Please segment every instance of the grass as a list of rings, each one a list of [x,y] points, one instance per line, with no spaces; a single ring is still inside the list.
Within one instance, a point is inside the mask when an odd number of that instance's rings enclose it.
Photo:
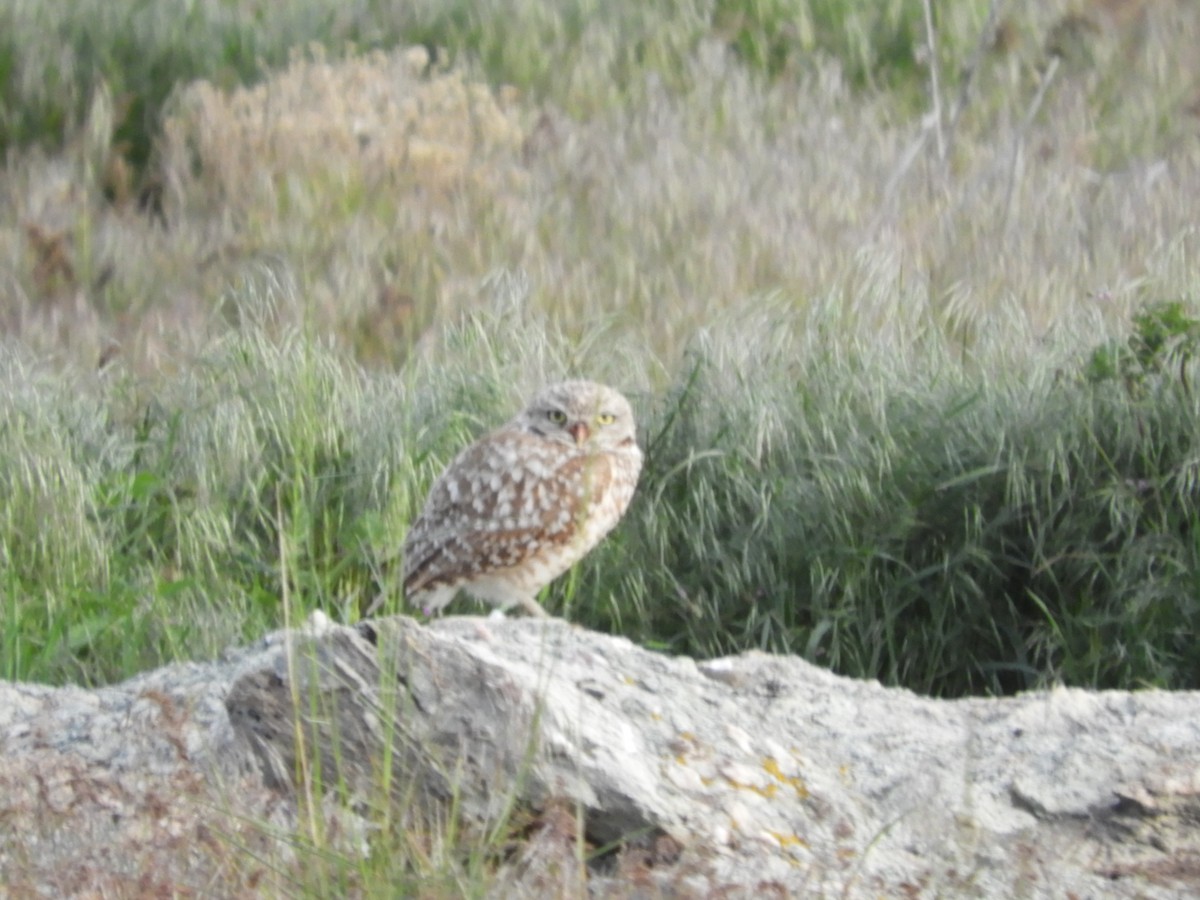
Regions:
[[[291,3],[269,8],[261,3],[129,2],[116,6],[86,0],[66,8],[28,3],[9,4],[0,16],[0,68],[7,76],[0,98],[0,150],[36,143],[58,144],[86,118],[93,95],[103,85],[119,99],[115,139],[139,170],[151,161],[162,111],[176,85],[203,78],[225,87],[255,82],[285,63],[295,48],[318,42],[333,52],[424,45],[448,61],[472,60],[491,84],[511,84],[581,115],[593,112],[641,92],[638,83],[648,71],[676,81],[696,43],[711,35],[725,42],[750,69],[774,78],[804,68],[806,55],[823,54],[842,59],[853,84],[918,86],[925,80],[916,59],[922,38],[920,10],[911,4],[805,0],[741,3],[684,1],[650,8],[575,0],[551,4],[367,0],[335,13],[319,3]],[[939,23],[947,59],[957,58],[976,37],[988,4],[975,0],[941,16]],[[588,70],[573,63],[580,56],[592,57]]]
[[[507,415],[542,376],[603,372],[641,395],[652,462],[643,492],[666,502],[664,522],[632,524],[611,547],[640,546],[617,608],[579,613],[683,652],[710,654],[754,645],[808,653],[840,668],[946,693],[1010,690],[1059,676],[1106,684],[1175,683],[1145,667],[1063,667],[1038,628],[1065,638],[1064,596],[1130,578],[1100,512],[1127,509],[1118,485],[1184,477],[1186,430],[1173,457],[1134,446],[1186,406],[1188,382],[1117,352],[1148,302],[1195,299],[1190,85],[1181,47],[1200,26],[1183,3],[1130,14],[1109,2],[1086,14],[1049,10],[1021,18],[969,3],[926,24],[912,6],[778,2],[681,6],[654,52],[624,44],[654,14],[622,7],[520,5],[502,28],[498,6],[415,6],[386,31],[382,4],[334,21],[299,3],[263,31],[255,5],[189,4],[185,18],[133,5],[9,6],[7,121],[14,151],[5,170],[1,238],[11,334],[8,553],[14,623],[38,623],[5,657],[11,675],[107,680],[164,657],[194,646],[190,632],[142,615],[222,596],[248,635],[268,625],[282,579],[269,563],[281,527],[301,531],[300,588],[330,609],[383,575],[382,544],[395,544],[436,468],[467,438]],[[161,111],[133,117],[153,133],[160,207],[144,213],[118,189],[131,104]],[[918,673],[894,624],[931,605],[932,631],[961,653],[923,653]],[[341,54],[345,39],[385,47],[413,29],[454,51]],[[446,358],[472,359],[490,373],[446,386]],[[941,114],[921,124],[914,116],[934,101],[929,35],[937,40]],[[109,365],[81,408],[77,383],[99,359]],[[571,582],[577,595],[610,591],[586,568]],[[1058,538],[1064,490],[1081,518]],[[73,89],[33,75],[52,58]],[[1070,558],[1107,575],[1063,575]],[[62,130],[21,125],[21,115],[58,122]],[[334,49],[294,49],[317,33]],[[1072,647],[1114,639],[1102,628]],[[145,643],[115,637],[145,627]]]
[[[1195,583],[1196,402],[1191,388],[1196,319],[1177,304],[1143,315],[1125,357],[1137,376],[1097,374],[1095,359],[1061,350],[1017,372],[964,373],[943,344],[901,359],[885,339],[848,353],[812,342],[784,304],[696,342],[675,371],[636,370],[608,357],[599,335],[567,342],[542,320],[514,327],[508,315],[477,315],[449,333],[433,358],[396,377],[364,373],[301,333],[273,341],[246,325],[149,399],[118,378],[87,391],[14,371],[30,397],[8,413],[6,550],[8,563],[8,677],[102,682],[181,656],[208,656],[277,624],[278,598],[292,592],[340,620],[352,620],[377,591],[395,592],[395,551],[431,480],[460,445],[508,416],[536,383],[582,371],[630,386],[643,424],[647,469],[625,526],[552,591],[548,603],[574,620],[677,652],[706,657],[753,647],[805,655],[842,672],[937,694],[1008,693],[1057,681],[1100,686],[1194,686],[1199,675],[1189,650],[1200,609]]]
[[[103,683],[176,656],[209,655],[274,625],[285,586],[343,619],[364,593],[395,588],[389,559],[437,470],[469,438],[504,419],[545,379],[575,372],[612,380],[636,396],[650,463],[627,525],[554,593],[550,602],[584,622],[680,652],[711,656],[752,646],[805,654],[843,671],[947,695],[1018,690],[1055,680],[1110,686],[1194,684],[1178,642],[1191,626],[1190,355],[1172,357],[1154,327],[1187,331],[1195,313],[1192,131],[1188,71],[1176,51],[1200,26],[1188,5],[1011,15],[970,3],[927,23],[906,6],[765,3],[685,6],[661,32],[659,53],[621,43],[657,12],[522,5],[502,29],[491,6],[414,6],[391,33],[375,25],[383,5],[332,23],[301,3],[256,37],[259,71],[196,69],[236,55],[255,6],[190,4],[187,20],[129,6],[135,29],[109,7],[13,7],[9,68],[30,72],[52,32],[68,58],[166,60],[186,32],[194,47],[162,78],[125,65],[122,85],[74,65],[76,111],[55,113],[65,140],[9,156],[0,247],[10,273],[6,541],[6,675]],[[150,89],[159,203],[142,211],[119,187],[128,95]],[[453,49],[341,54],[343,37],[383,47],[411,26]],[[933,100],[929,48],[894,39],[918,30],[939,52],[937,117],[915,119]],[[10,81],[9,109],[35,114],[39,78]],[[1157,301],[1177,299],[1173,320],[1147,324]],[[280,534],[296,543],[287,576],[278,564]],[[321,33],[333,48],[292,49],[308,33]],[[779,40],[805,51],[777,65]]]
[[[607,319],[619,337],[671,362],[720,309],[752,308],[762,295],[781,294],[804,308],[837,294],[845,339],[893,318],[906,278],[934,328],[955,328],[971,349],[979,323],[1016,305],[1043,330],[1099,311],[1111,329],[1128,320],[1140,300],[1185,295],[1187,286],[1160,266],[1195,218],[1180,185],[1193,177],[1191,72],[1183,62],[1195,24],[1186,6],[1166,5],[1141,30],[1085,32],[1096,58],[1049,67],[1043,45],[1054,18],[1004,19],[1007,44],[983,31],[979,9],[954,26],[973,35],[970,55],[943,67],[938,127],[921,125],[915,89],[855,87],[839,57],[814,51],[797,71],[769,80],[739,59],[716,32],[695,37],[695,15],[656,32],[687,49],[667,79],[652,65],[615,80],[609,46],[590,47],[538,90],[479,82],[485,67],[465,49],[461,66],[444,69],[423,51],[361,55],[342,65],[337,50],[298,50],[269,78],[232,90],[222,78],[177,84],[154,128],[157,164],[140,187],[121,148],[121,89],[91,90],[61,152],[18,153],[6,173],[0,255],[9,269],[10,325],[31,347],[90,366],[116,346],[134,367],[153,372],[238,315],[236,285],[247,279],[291,284],[277,318],[335,335],[344,350],[370,364],[395,368],[427,330],[481,304],[480,282],[496,269],[522,270],[531,280],[534,305],[574,336]],[[960,115],[954,115],[975,48],[984,47]],[[28,47],[53,24],[34,18]],[[537,16],[550,7],[533,4],[520,15]],[[506,42],[504,28],[484,31]]]
[[[648,466],[625,523],[543,600],[570,619],[672,652],[708,656],[754,648],[801,654],[835,670],[941,696],[1004,694],[1059,682],[1096,687],[1200,687],[1193,647],[1199,606],[1195,339],[1200,327],[1196,217],[1200,13],[1190,2],[942,3],[928,23],[921,4],[769,0],[740,3],[360,3],[334,15],[323,5],[121,3],[9,4],[0,11],[0,301],[0,486],[0,676],[105,685],[169,660],[213,657],[282,623],[281,597],[348,622],[382,590],[395,607],[397,547],[439,469],[471,438],[506,419],[545,380],[577,374],[615,383],[633,398]],[[495,865],[495,855],[402,855],[408,867],[457,890]],[[320,879],[369,877],[335,855]]]

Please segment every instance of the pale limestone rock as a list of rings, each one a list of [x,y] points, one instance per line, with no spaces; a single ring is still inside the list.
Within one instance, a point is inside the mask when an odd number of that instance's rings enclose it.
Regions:
[[[0,882],[30,892],[117,891],[151,865],[159,884],[191,884],[213,869],[214,833],[234,833],[261,858],[287,862],[287,842],[269,837],[261,824],[294,825],[298,776],[318,758],[328,780],[335,771],[352,802],[336,806],[347,852],[363,852],[371,835],[355,814],[355,799],[379,804],[381,748],[390,741],[394,791],[415,817],[454,798],[469,824],[496,822],[512,799],[535,815],[526,848],[496,873],[494,896],[549,891],[561,896],[895,896],[1189,896],[1200,882],[1200,694],[1058,690],[1004,699],[935,700],[833,675],[797,659],[752,653],[699,665],[553,620],[448,618],[426,625],[394,617],[347,628],[324,622],[269,638],[218,663],[174,666],[98,691],[17,684],[0,688]],[[624,841],[623,849],[583,867],[573,855],[582,838],[595,847]],[[242,885],[235,872],[214,889],[235,896]],[[295,709],[300,708],[306,751],[297,756]],[[247,868],[246,882],[269,891],[273,882]]]

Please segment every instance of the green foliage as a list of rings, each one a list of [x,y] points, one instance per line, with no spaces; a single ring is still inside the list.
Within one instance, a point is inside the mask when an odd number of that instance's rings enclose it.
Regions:
[[[922,4],[900,0],[873,3],[868,0],[716,0],[713,16],[713,25],[750,69],[772,78],[804,70],[814,55],[837,58],[848,81],[858,88],[902,87],[919,95],[927,86],[927,39]],[[939,56],[950,72],[962,65],[977,39],[989,4],[975,1],[958,4],[951,10],[933,3]]]
[[[1120,281],[1131,267],[1162,296],[1185,295],[1194,210],[1152,178],[1086,175],[1074,154],[1092,123],[1087,80],[1100,76],[1112,128],[1136,138],[1128,84],[1147,98],[1167,97],[1165,69],[1123,47],[1067,67],[1040,101],[1056,111],[1044,129],[1020,68],[980,107],[1007,110],[980,133],[960,123],[953,167],[903,164],[912,133],[887,128],[896,89],[924,83],[920,5],[765,1],[739,5],[377,3],[344,15],[320,5],[84,3],[7,5],[0,12],[0,123],[6,143],[64,137],[107,84],[118,138],[148,151],[161,98],[182,78],[242,83],[313,35],[377,46],[420,40],[552,102],[521,109],[514,126],[557,104],[581,119],[550,116],[499,162],[520,176],[420,192],[405,182],[340,190],[337,172],[302,189],[280,172],[265,205],[232,212],[197,178],[167,230],[75,204],[74,156],[45,191],[24,189],[44,171],[34,165],[15,174],[7,253],[18,273],[11,299],[24,337],[70,308],[135,316],[161,295],[190,297],[181,322],[212,321],[194,307],[261,260],[297,281],[296,295],[270,327],[241,316],[201,360],[148,386],[117,375],[82,385],[46,375],[6,347],[0,439],[0,557],[5,567],[0,668],[7,676],[102,683],[179,656],[206,657],[316,605],[345,621],[382,590],[395,599],[394,554],[430,483],[451,455],[549,377],[578,372],[633,387],[649,461],[624,525],[546,598],[569,618],[699,657],[754,647],[800,653],[839,670],[945,695],[1018,690],[1060,679],[1076,684],[1196,686],[1187,644],[1196,624],[1196,317],[1181,302],[1150,306],[1135,317],[1131,337],[1064,361],[994,314],[1004,297],[1028,298],[1023,317],[1088,325],[1061,306],[1083,278]],[[362,374],[326,347],[278,325],[301,322],[317,307],[374,332],[397,360],[413,349],[401,379]],[[553,327],[523,308],[474,317],[482,271],[508,257],[530,268]],[[938,45],[946,63],[976,46],[986,3],[938,6]],[[849,95],[838,78],[788,78],[811,57],[834,57],[864,93]],[[404,317],[419,306],[442,320],[468,310],[463,326],[421,336]],[[1045,166],[1014,166],[1013,147],[1047,147]],[[398,321],[355,313],[383,297]],[[776,320],[732,326],[763,305]],[[1167,52],[1166,27],[1150,32],[1152,52]],[[1087,253],[1057,238],[1069,231],[1085,240]],[[1136,76],[1108,82],[1125,59]]]
[[[858,360],[839,362],[818,355],[800,366],[771,360],[735,373],[707,351],[694,356],[691,371],[649,426],[650,463],[628,523],[585,567],[577,593],[600,603],[578,611],[587,624],[627,632],[641,642],[706,657],[753,647],[803,654],[838,671],[944,696],[1021,691],[1057,681],[1107,687],[1194,686],[1200,673],[1188,645],[1200,619],[1197,470],[1198,407],[1177,379],[1166,378],[1152,401],[1126,394],[1098,393],[1042,370],[978,380],[915,367],[900,374]]]
[[[1177,369],[1182,380],[1200,345],[1200,321],[1190,314],[1186,305],[1179,301],[1166,301],[1148,305],[1133,318],[1133,332],[1125,342],[1108,342],[1092,351],[1084,373],[1088,382],[1094,385],[1117,379],[1132,391],[1144,388],[1148,379],[1162,374],[1169,369]]]
[[[80,0],[70,3],[15,3],[0,7],[0,71],[7,76],[0,81],[0,152],[31,143],[57,145],[82,121],[97,87],[105,84],[117,102],[113,141],[139,169],[148,162],[158,135],[162,107],[174,89],[194,79],[207,79],[226,87],[254,82],[266,69],[283,65],[292,51],[312,41],[326,42],[337,52],[349,41],[364,47],[374,46],[373,37],[393,44],[396,34],[380,33],[376,23],[361,23],[355,18],[338,18],[323,4],[237,4],[218,2]]]
[[[0,547],[7,562],[5,594],[8,645],[2,647],[4,676],[102,683],[185,655],[206,654],[278,623],[281,601],[293,593],[330,610],[374,584],[373,560],[364,555],[364,533],[384,498],[375,479],[388,444],[362,445],[374,435],[368,428],[348,439],[353,424],[336,413],[358,408],[344,399],[360,386],[319,350],[291,342],[274,348],[253,335],[217,345],[199,371],[174,383],[160,398],[145,400],[134,386],[115,384],[101,394],[69,395],[70,386],[32,381],[23,408],[10,396],[4,414],[21,426],[7,428],[4,520],[0,524]],[[373,471],[360,472],[366,456]],[[81,423],[71,416],[91,411]]]
[[[674,85],[687,78],[686,58],[696,43],[713,31],[725,38],[749,68],[772,76],[801,68],[814,53],[839,59],[853,84],[862,87],[925,79],[914,53],[925,42],[921,6],[896,0],[882,3],[836,0],[719,0],[713,10],[706,3],[608,4],[579,0],[554,4],[425,0],[414,3],[371,2],[344,16],[317,2],[278,4],[125,0],[81,0],[67,4],[8,3],[0,11],[0,152],[32,143],[58,145],[83,120],[98,87],[105,84],[117,102],[114,141],[134,167],[143,168],[152,154],[166,99],[189,80],[206,79],[225,87],[253,83],[267,70],[281,66],[291,54],[315,42],[336,56],[349,46],[364,49],[423,44],[433,51],[436,65],[473,60],[492,84],[511,84],[581,112],[607,105],[640,88],[651,71]],[[948,60],[959,59],[977,37],[987,3],[977,0],[947,16],[942,51]],[[585,74],[584,60],[596,70]]]
[[[811,0],[718,0],[714,9],[714,24],[719,33],[727,34],[731,46],[751,69],[773,77],[800,69],[806,56],[820,50],[840,58],[851,81],[860,85],[868,83],[885,84],[902,73],[911,73],[915,67],[915,51],[922,43],[921,5],[901,2],[869,3]]]
[[[1104,687],[1200,687],[1191,639],[1200,625],[1199,406],[1178,370],[1195,325],[1185,309],[1170,305],[1138,315],[1128,357],[1141,387],[1130,392],[1124,378],[1072,381],[1047,361],[1024,371],[968,375],[933,348],[904,362],[869,347],[849,354],[809,339],[799,346],[786,319],[727,328],[697,341],[681,366],[653,394],[634,394],[648,463],[625,523],[544,599],[548,607],[588,626],[622,632],[647,645],[703,657],[755,648],[801,654],[841,672],[945,696],[1020,691],[1056,681]],[[569,372],[576,352],[534,320],[518,325],[502,313],[475,319],[449,337],[435,357],[454,364],[413,364],[405,383],[353,373],[299,335],[275,346],[253,329],[214,346],[205,363],[143,401],[120,390],[85,397],[17,372],[5,411],[5,506],[0,538],[6,573],[4,672],[9,677],[104,681],[179,655],[209,655],[277,624],[288,602],[351,619],[382,590],[395,596],[394,554],[432,479],[459,447],[509,414],[519,398],[514,371]]]

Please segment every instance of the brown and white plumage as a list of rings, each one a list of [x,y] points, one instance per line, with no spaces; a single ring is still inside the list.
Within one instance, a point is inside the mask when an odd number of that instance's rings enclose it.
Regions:
[[[517,604],[533,615],[545,615],[535,595],[589,552],[618,523],[632,498],[642,464],[632,411],[626,398],[612,388],[590,381],[566,381],[541,390],[527,408],[506,425],[479,439],[456,457],[432,486],[423,511],[410,528],[404,547],[404,589],[409,601],[430,613],[442,609],[461,589],[502,609]]]

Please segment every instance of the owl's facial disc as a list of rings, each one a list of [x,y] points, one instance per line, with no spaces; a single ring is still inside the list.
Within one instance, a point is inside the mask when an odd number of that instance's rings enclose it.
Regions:
[[[523,426],[532,432],[552,441],[577,448],[593,445],[606,449],[629,446],[634,443],[632,412],[624,397],[603,385],[582,381],[573,381],[549,386],[538,395],[522,415]]]

